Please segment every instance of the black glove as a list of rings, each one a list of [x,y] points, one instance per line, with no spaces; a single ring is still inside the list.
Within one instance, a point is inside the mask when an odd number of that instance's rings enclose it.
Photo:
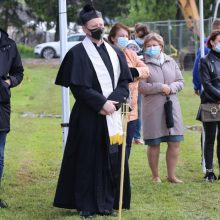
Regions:
[[[129,68],[132,76],[133,78],[138,77],[139,77],[139,73],[137,69],[135,68]]]
[[[114,104],[116,108],[116,110],[117,112],[120,108],[121,107],[121,103],[118,103]]]

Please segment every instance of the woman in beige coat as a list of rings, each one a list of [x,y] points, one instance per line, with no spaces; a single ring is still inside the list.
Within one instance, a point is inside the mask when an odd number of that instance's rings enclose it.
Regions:
[[[125,56],[132,75],[133,77],[133,82],[129,84],[130,93],[131,101],[131,112],[129,112],[128,119],[127,132],[126,145],[126,149],[128,158],[129,158],[131,147],[132,141],[134,134],[138,117],[137,101],[138,95],[138,84],[140,79],[146,79],[149,75],[149,70],[147,66],[144,62],[140,60],[136,53],[131,50],[126,48],[127,44],[128,46],[128,41],[130,37],[130,31],[128,27],[120,23],[116,23],[112,28],[109,33],[108,40],[114,45],[122,50]]]
[[[152,180],[155,182],[161,182],[158,171],[158,166],[160,150],[160,142],[167,142],[168,147],[166,152],[167,176],[168,181],[174,183],[182,183],[182,181],[177,178],[175,173],[179,154],[179,147],[180,143],[183,139],[183,129],[182,116],[180,106],[178,99],[177,93],[182,90],[184,83],[183,77],[178,66],[174,60],[163,52],[164,44],[163,38],[158,33],[151,33],[145,37],[144,48],[145,53],[144,57],[145,63],[149,66],[150,76],[145,80],[139,82],[139,90],[143,96],[142,97],[142,111],[143,133],[145,144],[148,145],[147,154],[149,163],[152,173]],[[164,104],[168,95],[173,105],[172,109],[174,125],[172,128],[167,128],[165,115]]]

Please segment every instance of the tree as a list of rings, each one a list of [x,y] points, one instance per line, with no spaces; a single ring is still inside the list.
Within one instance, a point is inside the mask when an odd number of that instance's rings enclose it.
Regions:
[[[129,12],[129,6],[130,0],[122,0],[118,1],[116,0],[94,0],[93,3],[94,7],[98,10],[101,11],[104,19],[107,24],[107,25],[112,23],[113,21],[114,23],[115,18],[119,16],[127,16]],[[85,3],[89,1],[84,1]]]
[[[30,9],[35,15],[39,22],[40,21],[47,21],[49,25],[51,21],[55,22],[56,26],[56,40],[58,40],[59,27],[58,16],[58,0],[52,0],[48,1],[42,0],[35,1],[31,0],[25,0]],[[128,13],[128,9],[127,5],[129,2],[129,0],[123,0],[119,1],[113,0],[94,0],[93,3],[96,9],[101,11],[105,20],[106,21],[115,19],[115,15],[120,16],[120,15]],[[79,10],[89,1],[83,0],[85,1],[73,0],[67,0],[67,13],[68,17],[67,19],[70,23],[70,21],[74,21],[79,23],[78,14]]]
[[[133,25],[138,22],[146,22],[151,21],[168,20],[183,19],[176,0],[144,0],[130,0],[128,6],[129,13],[125,16],[118,16],[118,20],[128,25]],[[204,17],[206,18],[213,17],[214,1],[215,0],[207,0],[202,2],[204,2]],[[198,10],[199,10],[199,0],[196,0],[196,2]],[[210,10],[210,9],[212,5],[213,10]]]
[[[118,20],[128,25],[133,25],[138,22],[145,22],[162,20],[175,19],[176,13],[177,8],[175,0],[162,0],[164,1],[158,0],[147,0],[149,1],[143,0],[130,0],[129,8],[129,12],[128,16],[126,16],[118,17]],[[169,7],[166,6],[169,5]]]
[[[18,1],[20,0],[1,0],[0,3],[0,14],[1,12],[0,21],[0,27],[5,30],[7,31],[9,25],[11,25],[17,27],[21,27],[24,22],[19,16],[19,11],[22,10],[23,10],[22,4]]]
[[[59,15],[58,0],[52,0],[48,1],[42,0],[35,1],[31,0],[25,0],[26,3],[29,7],[32,13],[34,13],[34,14],[38,21],[46,21],[49,29],[50,28],[51,28],[50,24],[53,22],[56,26],[56,29],[55,40],[59,40]],[[77,16],[77,5],[78,5],[76,0],[67,0],[67,11],[68,21],[72,21],[76,20]]]

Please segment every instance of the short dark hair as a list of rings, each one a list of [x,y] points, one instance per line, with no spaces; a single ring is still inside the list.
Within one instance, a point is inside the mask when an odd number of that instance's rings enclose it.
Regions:
[[[144,37],[145,36],[149,34],[150,32],[149,28],[148,27],[148,26],[141,24],[142,25],[138,25],[136,29],[135,28],[136,33],[141,32],[139,31],[143,32]]]
[[[108,37],[109,42],[113,44],[114,43],[111,38],[115,38],[116,35],[119,30],[122,29],[126,30],[128,32],[128,36],[130,39],[130,32],[129,28],[125,25],[121,23],[116,23],[111,29],[109,34]]]
[[[220,30],[213,30],[209,36],[207,43],[207,47],[211,49],[212,48],[211,41],[214,41],[219,34],[220,36]]]

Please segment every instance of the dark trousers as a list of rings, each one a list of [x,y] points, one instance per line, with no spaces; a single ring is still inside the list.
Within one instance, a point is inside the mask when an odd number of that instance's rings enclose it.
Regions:
[[[128,122],[127,126],[127,130],[126,143],[126,150],[128,158],[129,159],[131,148],[132,142],[133,136],[134,138],[134,133],[136,128],[136,124],[137,120],[132,121]]]
[[[219,166],[220,164],[220,122],[203,122],[203,125],[205,133],[205,140],[204,157],[205,157],[206,169],[212,169],[213,167],[213,159],[214,145],[216,134],[216,129],[217,131],[217,155]]]
[[[142,102],[141,104],[142,99],[141,98],[141,94],[138,94],[138,101],[137,99],[138,105],[138,118],[136,124],[136,126],[134,134],[134,138],[135,140],[140,139],[141,139],[141,125],[142,127],[141,119],[142,115],[141,117],[141,106]]]
[[[0,131],[0,183],[1,181],[2,175],[3,175],[4,159],[4,151],[5,147],[6,139],[7,132]]]

